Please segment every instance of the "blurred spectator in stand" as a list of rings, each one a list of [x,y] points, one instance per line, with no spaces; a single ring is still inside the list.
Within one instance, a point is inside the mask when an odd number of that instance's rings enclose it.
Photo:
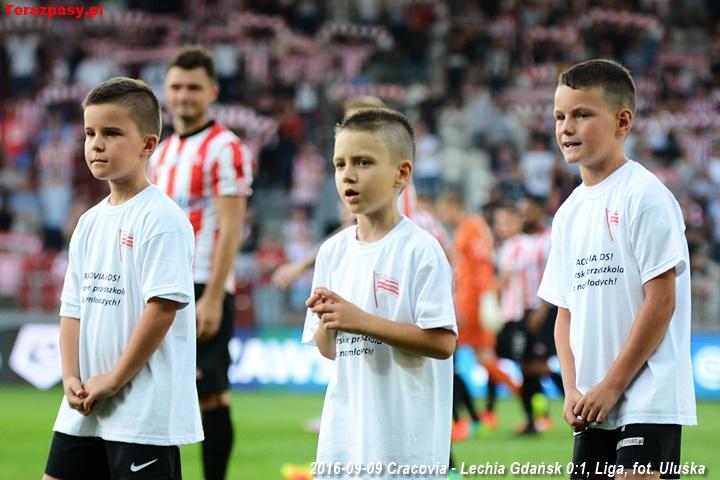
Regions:
[[[80,61],[75,71],[74,78],[76,84],[91,88],[100,83],[110,78],[120,75],[124,73],[114,59],[112,52],[113,45],[111,43],[93,42],[89,38],[86,44],[92,47],[87,47],[84,58]]]
[[[318,193],[321,185],[326,175],[326,167],[327,163],[317,150],[316,146],[312,143],[306,142],[302,146],[297,156],[293,159],[291,197],[293,204],[297,205],[312,206],[316,205]]]
[[[16,233],[35,233],[41,231],[42,218],[41,206],[37,189],[31,176],[24,176],[11,196],[9,206],[11,214],[13,218],[12,231]]]
[[[253,295],[253,301],[255,306],[256,318],[255,324],[259,327],[275,327],[282,324],[282,293],[271,285],[271,277],[274,271],[281,265],[287,262],[287,257],[284,251],[279,236],[271,234],[261,235],[260,243],[254,254],[259,276],[256,280]]]
[[[530,148],[523,155],[520,162],[525,190],[532,195],[540,197],[548,197],[550,193],[552,182],[552,170],[556,160],[552,152],[548,149],[547,142],[547,138],[538,132],[533,135],[531,139]]]
[[[692,289],[692,329],[720,331],[720,288],[720,266],[710,258],[710,250],[706,242],[698,242],[689,244],[692,279],[691,283]]]
[[[439,155],[440,147],[440,143],[438,138],[433,133],[429,131],[426,124],[422,121],[416,122],[416,152],[415,169],[413,173],[413,179],[417,191],[428,194],[435,198],[439,195],[441,187],[441,168]]]
[[[25,93],[31,93],[37,84],[35,82],[38,71],[37,53],[40,40],[40,34],[29,30],[8,34],[5,40],[7,52],[9,59],[9,68],[11,87],[11,94],[15,96],[19,96]]]
[[[62,230],[70,211],[72,197],[74,168],[78,152],[76,139],[80,135],[73,135],[73,128],[68,124],[63,123],[61,112],[54,111],[47,115],[47,124],[39,136],[39,144],[36,156],[39,180],[39,193],[43,218],[43,238],[45,249],[56,251],[63,249],[64,244]]]
[[[284,238],[284,249],[288,262],[298,262],[316,253],[317,236],[310,221],[308,207],[296,206],[291,211],[290,218],[283,228]],[[289,304],[292,310],[299,312],[306,312],[305,300],[310,296],[312,283],[312,270],[308,269],[294,280],[289,289]]]

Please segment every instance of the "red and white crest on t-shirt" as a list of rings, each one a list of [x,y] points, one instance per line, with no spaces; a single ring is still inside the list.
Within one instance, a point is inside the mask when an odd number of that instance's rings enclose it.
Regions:
[[[610,235],[611,240],[615,241],[615,233],[619,225],[619,221],[620,219],[618,210],[612,210],[605,208],[605,214],[608,231]]]
[[[378,305],[378,293],[383,292],[399,297],[400,290],[398,281],[386,275],[373,271],[373,291],[375,304],[376,308]]]
[[[119,242],[119,249],[120,261],[123,262],[123,249],[133,249],[134,238],[133,234],[123,230],[119,228],[118,232]]]

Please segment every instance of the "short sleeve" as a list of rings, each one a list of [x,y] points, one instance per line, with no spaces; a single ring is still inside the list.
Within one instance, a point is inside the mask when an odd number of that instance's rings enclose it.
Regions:
[[[191,302],[193,297],[192,256],[193,243],[192,238],[180,231],[172,231],[155,235],[143,244],[141,252],[141,280],[143,299],[146,304],[151,297],[158,297],[174,301],[179,304],[179,308],[183,308]]]
[[[457,326],[452,291],[452,273],[449,263],[437,244],[431,251],[424,255],[414,277],[413,293],[415,291],[414,321],[417,326],[424,329],[437,328],[444,328],[453,331],[457,336]]]
[[[250,196],[252,192],[251,186],[252,182],[252,162],[251,153],[248,148],[238,141],[232,141],[225,146],[214,160],[211,166],[211,186],[214,196]]]
[[[68,266],[66,272],[61,297],[60,316],[80,319],[80,307],[81,275],[79,261],[81,257],[79,254],[79,242],[78,235],[79,227],[77,227],[70,240],[69,251]]]
[[[673,268],[676,269],[676,276],[681,275],[687,267],[684,254],[685,250],[684,226],[679,219],[680,213],[673,210],[669,202],[654,205],[642,211],[630,226],[630,235],[631,247],[637,263],[641,278],[642,284]]]
[[[549,303],[562,308],[568,309],[567,294],[567,269],[564,268],[562,252],[562,244],[560,241],[560,234],[562,229],[556,217],[553,223],[551,231],[550,251],[543,276],[538,291],[538,296]]]

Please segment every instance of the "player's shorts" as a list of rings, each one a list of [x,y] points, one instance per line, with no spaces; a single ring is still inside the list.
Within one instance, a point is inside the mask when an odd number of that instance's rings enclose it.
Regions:
[[[529,333],[526,328],[526,334],[527,340],[526,349],[523,355],[523,359],[531,360],[538,359],[547,359],[556,354],[556,350],[554,338],[554,329],[557,312],[557,307],[552,306],[548,312],[546,317],[538,330],[533,333]],[[529,311],[525,318],[526,323],[529,313]]]
[[[574,435],[574,442],[572,479],[603,477],[594,472],[606,472],[604,476],[608,476],[612,471],[619,472],[617,465],[623,467],[625,473],[651,473],[644,470],[649,463],[652,471],[660,471],[662,479],[676,479],[680,476],[671,471],[663,474],[661,468],[661,461],[665,464],[679,465],[680,458],[682,426],[673,424],[631,424],[612,430],[590,428]],[[612,474],[607,478],[613,478]]]
[[[228,369],[230,365],[230,357],[228,346],[233,334],[234,316],[234,304],[232,295],[226,293],[223,303],[221,323],[218,333],[212,338],[204,342],[197,342],[197,386],[198,396],[202,398],[210,394],[219,393],[229,390]],[[199,299],[205,288],[205,284],[195,284],[195,298]]]
[[[45,471],[47,475],[64,480],[129,480],[134,479],[177,480],[181,479],[181,464],[179,448],[175,446],[161,446],[109,441],[96,437],[81,437],[55,432],[52,441]]]
[[[515,360],[520,360],[525,353],[527,346],[527,335],[525,329],[523,320],[505,322],[497,336],[496,353],[497,357]]]

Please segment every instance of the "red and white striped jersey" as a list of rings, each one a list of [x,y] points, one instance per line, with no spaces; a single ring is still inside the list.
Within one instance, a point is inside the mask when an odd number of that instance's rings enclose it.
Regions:
[[[203,130],[184,135],[173,134],[159,145],[149,162],[149,175],[152,182],[176,202],[187,213],[195,234],[194,283],[208,283],[218,230],[218,213],[214,198],[222,196],[249,196],[252,192],[252,158],[249,150],[233,132],[211,121]],[[234,270],[226,280],[226,289],[234,292]]]
[[[525,236],[526,242],[525,253],[527,258],[524,272],[525,280],[524,278],[526,297],[526,309],[535,309],[539,307],[541,301],[537,294],[542,278],[550,251],[550,228],[546,228],[541,231],[533,234],[528,234]]]
[[[525,250],[527,242],[524,234],[519,234],[505,240],[500,248],[497,258],[497,265],[500,277],[509,274],[509,278],[500,292],[500,308],[503,320],[507,322],[520,320],[524,317],[526,305],[525,282],[526,259]]]

